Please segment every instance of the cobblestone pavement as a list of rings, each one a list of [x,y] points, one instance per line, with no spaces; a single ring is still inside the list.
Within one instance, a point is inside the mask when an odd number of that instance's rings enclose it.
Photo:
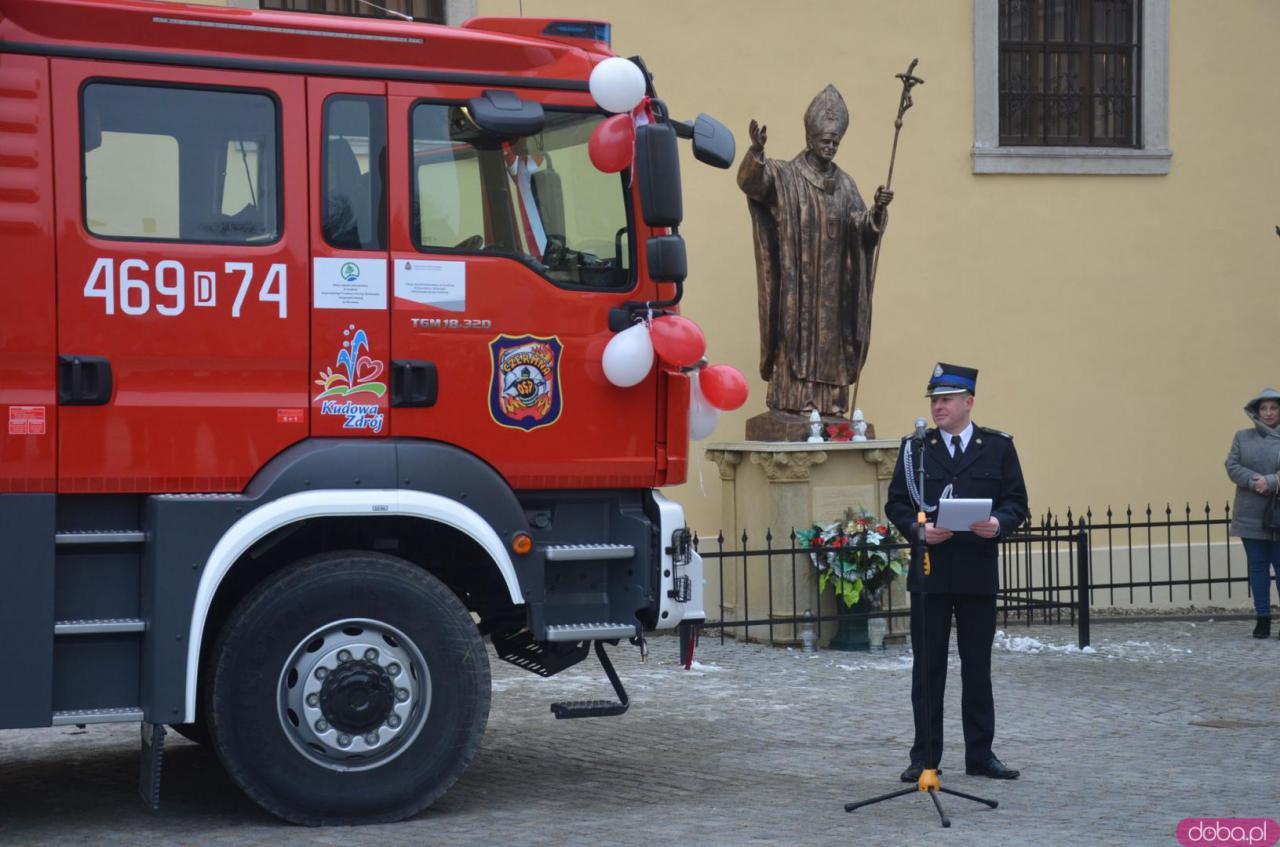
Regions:
[[[877,654],[797,651],[703,640],[692,672],[677,667],[675,639],[657,639],[650,663],[641,665],[633,648],[612,650],[634,704],[621,718],[556,722],[547,710],[550,701],[607,694],[607,683],[593,659],[548,680],[493,661],[495,690],[488,732],[477,760],[448,795],[416,819],[395,825],[311,830],[280,824],[241,795],[209,752],[172,735],[165,763],[164,810],[152,816],[136,798],[137,726],[115,726],[0,732],[0,845],[343,845],[568,845],[681,843],[695,845],[904,845],[929,840],[948,845],[1174,845],[1174,827],[1184,816],[1280,818],[1280,641],[1248,639],[1249,623],[1100,623],[1093,628],[1093,653],[1074,651],[1071,627],[1015,629],[996,640],[997,754],[1024,773],[1018,782],[997,782],[963,775],[958,669],[953,658],[948,691],[943,785],[999,800],[997,811],[948,795],[942,799],[954,825],[944,832],[928,799],[914,794],[846,815],[842,803],[896,790],[910,740],[909,655],[900,649]]]

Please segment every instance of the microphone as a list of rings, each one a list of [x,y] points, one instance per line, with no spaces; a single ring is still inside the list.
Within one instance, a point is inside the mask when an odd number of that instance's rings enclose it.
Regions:
[[[922,443],[925,437],[926,427],[926,420],[922,417],[917,417],[915,420],[915,430],[913,438],[917,442]]]

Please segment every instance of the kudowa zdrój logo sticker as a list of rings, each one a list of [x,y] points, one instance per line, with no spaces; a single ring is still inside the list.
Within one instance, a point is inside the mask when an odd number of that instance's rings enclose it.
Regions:
[[[351,323],[343,332],[344,340],[333,365],[321,370],[315,382],[321,389],[312,402],[321,402],[321,415],[343,417],[343,429],[364,429],[379,433],[383,427],[384,415],[377,400],[386,394],[386,384],[380,379],[385,368],[385,363],[366,354],[371,350],[367,333]]]
[[[489,395],[490,414],[499,425],[528,431],[555,423],[562,411],[562,392],[559,373],[562,345],[557,337],[543,338],[529,335],[518,337],[501,335],[490,342],[492,373]]]

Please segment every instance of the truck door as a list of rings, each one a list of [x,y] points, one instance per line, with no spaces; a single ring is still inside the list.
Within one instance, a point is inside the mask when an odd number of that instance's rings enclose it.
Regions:
[[[59,485],[63,492],[238,491],[271,456],[307,435],[306,157],[295,152],[305,150],[303,80],[287,76],[54,59],[51,63],[58,235]]]
[[[388,299],[387,207],[386,200],[387,142],[385,84],[377,82],[322,79],[308,79],[309,131],[312,160],[319,163],[310,176],[314,210],[312,215],[311,426],[314,436],[388,437],[391,376]]]
[[[599,362],[609,338],[607,311],[635,294],[629,196],[623,177],[595,170],[587,156],[587,141],[601,116],[588,109],[545,105],[546,129],[538,135],[506,142],[487,137],[469,119],[464,104],[481,90],[391,82],[390,90],[392,218],[393,359],[414,363],[404,382],[427,387],[423,395],[398,403],[391,413],[394,434],[441,439],[486,457],[516,488],[635,487],[655,483],[655,375],[626,390],[606,381]],[[521,97],[546,98],[546,93],[521,92]]]

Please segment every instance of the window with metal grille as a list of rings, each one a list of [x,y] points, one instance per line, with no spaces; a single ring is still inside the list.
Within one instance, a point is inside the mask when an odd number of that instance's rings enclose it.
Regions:
[[[999,145],[1004,146],[1074,146],[1141,147],[1141,0],[1000,0],[998,15],[999,63]]]
[[[259,0],[261,9],[323,13],[388,19],[388,15],[378,7],[410,16],[419,21],[434,23],[445,23],[445,0],[371,0],[376,6],[357,0]]]

